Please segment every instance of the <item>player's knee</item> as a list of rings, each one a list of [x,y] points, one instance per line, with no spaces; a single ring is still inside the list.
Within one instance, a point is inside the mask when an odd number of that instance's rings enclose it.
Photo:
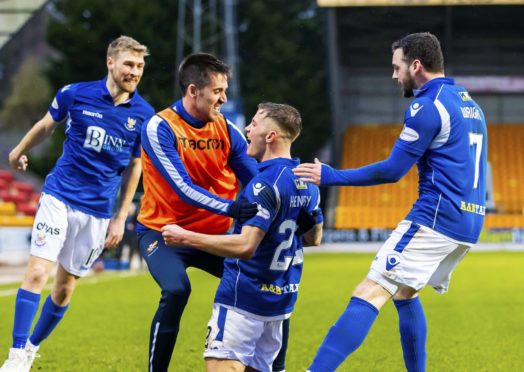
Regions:
[[[393,297],[394,300],[403,300],[415,298],[418,294],[418,291],[413,288],[406,286],[401,286],[398,291],[397,291]]]
[[[36,264],[31,266],[28,270],[24,279],[23,286],[21,286],[25,289],[33,291],[41,291],[46,283],[48,278],[48,274],[47,267],[43,265]]]
[[[189,286],[175,286],[170,288],[164,289],[162,291],[162,300],[167,300],[172,301],[170,300],[181,301],[187,301],[190,295],[191,291],[191,287]]]
[[[66,283],[68,284],[59,284],[54,286],[52,292],[52,298],[56,305],[60,306],[64,306],[68,304],[71,298],[75,288],[75,285],[70,283]]]

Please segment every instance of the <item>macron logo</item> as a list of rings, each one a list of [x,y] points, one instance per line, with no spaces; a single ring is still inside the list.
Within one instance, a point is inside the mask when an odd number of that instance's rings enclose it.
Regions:
[[[97,112],[92,112],[87,110],[83,110],[82,113],[83,114],[88,116],[93,117],[100,119],[104,118],[103,117],[103,115]]]
[[[414,117],[423,107],[423,105],[421,105],[417,102],[410,106],[410,111],[411,117]]]
[[[386,266],[386,271],[390,271],[400,263],[400,261],[398,257],[394,255],[391,255],[387,257]]]
[[[257,184],[253,184],[253,192],[255,196],[258,196],[261,191],[266,187],[260,183],[255,183]]]

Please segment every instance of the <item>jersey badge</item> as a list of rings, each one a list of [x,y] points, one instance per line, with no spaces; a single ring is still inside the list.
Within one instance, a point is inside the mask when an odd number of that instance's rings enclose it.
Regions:
[[[472,99],[468,92],[466,91],[461,91],[459,92],[458,93],[460,97],[461,97],[462,101],[471,101]]]
[[[253,192],[255,196],[258,196],[259,194],[265,187],[264,185],[258,182],[252,185],[253,189]]]
[[[301,190],[302,189],[307,189],[307,184],[299,179],[298,178],[294,180],[295,184],[297,189]]]
[[[150,255],[157,249],[158,245],[158,241],[154,241],[146,248],[146,252]]]
[[[414,103],[414,104],[410,106],[410,111],[411,117],[414,117],[423,107],[423,105],[421,105],[417,102]]]
[[[418,140],[419,139],[419,135],[417,131],[404,125],[403,129],[400,135],[400,139],[401,139],[408,142],[414,142]]]
[[[128,117],[127,122],[125,124],[125,128],[129,131],[133,131],[137,128],[135,128],[136,124],[136,119],[134,119],[130,117]]]
[[[37,232],[36,238],[35,245],[39,247],[45,246],[46,244],[46,239],[47,235],[43,232],[39,232],[38,234]]]

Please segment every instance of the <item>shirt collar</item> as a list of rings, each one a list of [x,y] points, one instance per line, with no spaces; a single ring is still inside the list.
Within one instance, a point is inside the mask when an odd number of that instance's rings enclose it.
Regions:
[[[108,90],[106,85],[108,76],[107,78],[107,76],[100,80],[100,85],[102,92],[102,97],[106,100],[110,102],[114,105],[114,100],[112,96]],[[119,106],[122,105],[131,105],[135,103],[138,96],[138,90],[135,90],[130,96],[130,98],[125,102],[120,104]]]
[[[434,88],[443,84],[452,85],[454,85],[454,79],[450,77],[438,77],[440,78],[435,78],[425,83],[421,88],[417,90],[413,90],[414,96],[417,97],[417,96]]]
[[[300,163],[300,159],[298,158],[291,158],[293,159],[285,158],[273,158],[275,159],[270,159],[262,162],[258,164],[258,168],[260,172],[261,171],[273,165],[279,165],[286,166],[290,168],[294,168],[298,166]]]
[[[207,123],[203,121],[193,117],[187,111],[184,107],[182,101],[182,99],[179,100],[171,107],[181,116],[184,121],[188,123],[192,126],[197,128],[201,128]]]

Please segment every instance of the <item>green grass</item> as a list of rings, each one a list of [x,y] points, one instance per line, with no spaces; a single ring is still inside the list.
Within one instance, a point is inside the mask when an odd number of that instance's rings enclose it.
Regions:
[[[508,252],[486,253],[470,253],[454,274],[449,294],[439,295],[428,288],[423,291],[422,298],[428,320],[428,371],[524,371],[524,310],[524,252]],[[113,272],[82,279],[65,318],[41,349],[42,357],[34,362],[33,371],[146,371],[149,326],[159,299],[159,289],[147,273],[125,278]],[[373,256],[368,254],[317,254],[306,256],[305,269],[298,303],[291,321],[291,334],[287,362],[287,372],[305,371],[327,331],[345,308],[353,288],[366,274]],[[190,270],[193,292],[183,318],[177,346],[172,361],[170,371],[191,372],[204,370],[202,354],[207,322],[210,316],[213,295],[219,280],[197,270]],[[404,371],[396,314],[393,304],[386,304],[365,342],[341,367],[338,371]],[[10,344],[14,299],[14,295],[0,296],[0,346],[6,355]],[[0,287],[0,292],[17,287],[13,285]]]

